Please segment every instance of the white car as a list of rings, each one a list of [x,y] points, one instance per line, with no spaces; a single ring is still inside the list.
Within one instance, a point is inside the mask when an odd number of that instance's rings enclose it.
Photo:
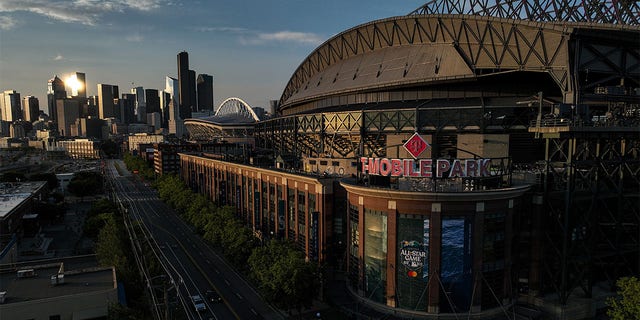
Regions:
[[[196,311],[198,312],[206,310],[207,308],[201,296],[199,295],[192,295],[191,298],[193,304]]]

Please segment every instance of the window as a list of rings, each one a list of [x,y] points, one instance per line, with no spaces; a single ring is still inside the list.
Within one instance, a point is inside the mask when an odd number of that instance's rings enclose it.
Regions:
[[[472,284],[472,232],[473,228],[472,223],[473,219],[470,217],[462,217],[448,216],[442,218],[441,225],[441,263],[440,278],[444,289],[440,294],[448,296],[441,296],[440,303],[440,310],[444,310],[447,312],[454,312],[454,310],[467,311],[470,307],[473,289]]]
[[[386,272],[387,250],[387,219],[386,212],[374,210],[365,209],[364,248],[365,284],[365,289],[366,295],[376,302],[384,303],[386,298]]]
[[[291,240],[295,240],[295,198],[296,194],[295,190],[291,188],[287,188],[287,199],[288,203],[287,207],[288,213],[288,238]]]
[[[306,253],[306,221],[305,217],[306,209],[306,195],[304,191],[298,191],[298,243],[300,248]]]

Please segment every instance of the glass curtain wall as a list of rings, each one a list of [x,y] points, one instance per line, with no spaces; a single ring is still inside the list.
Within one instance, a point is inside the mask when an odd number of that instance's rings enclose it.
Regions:
[[[381,303],[386,303],[386,271],[387,249],[387,217],[385,212],[373,210],[365,209],[365,222],[364,254],[365,278],[365,294],[368,299]]]
[[[441,269],[440,276],[441,285],[442,289],[440,299],[440,311],[447,313],[468,311],[471,305],[471,299],[473,291],[472,282],[472,219],[469,217],[448,217],[442,219]]]
[[[482,302],[482,308],[485,309],[496,307],[500,304],[495,297],[502,298],[504,294],[503,289],[505,261],[505,213],[499,212],[497,213],[487,213],[484,217],[483,231],[482,268],[483,283]]]

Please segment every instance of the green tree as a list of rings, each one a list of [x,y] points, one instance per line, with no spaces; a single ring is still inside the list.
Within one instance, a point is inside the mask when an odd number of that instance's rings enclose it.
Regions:
[[[128,260],[124,250],[124,244],[122,239],[125,239],[123,232],[118,226],[115,218],[111,215],[109,215],[99,233],[96,248],[96,253],[100,266],[115,266],[119,272],[126,271],[128,268]]]
[[[619,289],[617,297],[607,299],[607,304],[610,308],[608,309],[607,314],[612,320],[617,320],[640,319],[640,279],[633,277],[623,277],[618,280],[616,284]]]
[[[93,215],[87,218],[84,225],[83,230],[84,235],[92,239],[96,239],[103,228],[106,224],[108,220],[112,218],[113,213],[109,213],[105,212],[97,215]]]
[[[128,153],[124,155],[124,161],[127,169],[133,172],[136,171],[143,178],[147,180],[152,180],[155,178],[155,174],[153,168],[151,168],[151,164],[142,158],[137,156],[132,155]]]
[[[102,143],[101,148],[102,152],[103,151],[107,158],[116,158],[118,157],[120,152],[118,144],[113,140],[109,139],[111,140],[106,140]]]
[[[282,241],[272,240],[266,246],[255,248],[248,261],[251,273],[258,282],[263,295],[270,302],[279,307],[289,309],[295,308],[299,310],[304,306],[310,306],[313,299],[318,294],[319,286],[318,281],[319,277],[317,265],[306,262],[302,253],[294,248],[291,243]]]
[[[99,194],[103,192],[103,179],[101,174],[96,172],[80,172],[76,173],[69,183],[68,188],[67,186],[68,191],[77,196],[83,198],[86,196],[92,195]]]
[[[116,213],[117,209],[116,205],[112,202],[106,199],[102,199],[93,203],[90,209],[88,210],[87,215],[89,217],[103,213]]]

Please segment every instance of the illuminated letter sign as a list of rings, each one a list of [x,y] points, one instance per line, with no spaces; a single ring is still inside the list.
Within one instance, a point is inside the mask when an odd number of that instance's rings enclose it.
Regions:
[[[430,159],[422,159],[418,160],[410,159],[402,159],[376,158],[360,157],[362,173],[372,175],[399,177],[421,177],[432,178],[430,177],[443,178],[472,177],[487,177],[492,175],[491,170],[491,159],[468,159],[464,160],[456,159],[453,160],[441,159],[434,160]]]

